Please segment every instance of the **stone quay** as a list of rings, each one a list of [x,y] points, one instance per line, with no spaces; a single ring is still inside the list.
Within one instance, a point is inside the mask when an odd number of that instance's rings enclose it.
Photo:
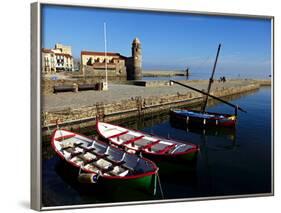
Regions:
[[[99,91],[93,90],[74,92],[64,92],[55,94],[48,92],[51,86],[43,83],[42,108],[41,123],[43,131],[42,134],[47,135],[51,134],[52,130],[56,128],[56,123],[66,129],[74,129],[78,126],[82,128],[94,125],[97,117],[106,121],[111,121],[158,112],[168,110],[173,107],[186,106],[193,106],[198,105],[202,102],[203,98],[202,94],[183,87],[178,85],[169,85],[169,81],[152,81],[140,86],[133,83],[128,84],[114,83],[110,83],[108,91]],[[225,97],[237,94],[240,94],[259,89],[260,86],[270,86],[272,81],[268,80],[233,79],[222,82],[215,81],[212,85],[211,94],[218,97]],[[208,80],[182,80],[180,82],[204,91],[206,91]]]

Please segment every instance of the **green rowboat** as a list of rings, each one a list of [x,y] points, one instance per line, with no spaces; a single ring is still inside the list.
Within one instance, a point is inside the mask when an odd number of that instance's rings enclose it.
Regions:
[[[68,164],[74,169],[79,169],[78,182],[88,184],[101,183],[111,187],[122,185],[126,187],[140,188],[151,191],[155,185],[155,181],[158,170],[157,166],[151,161],[147,159],[124,151],[97,140],[94,140],[85,136],[65,130],[58,129],[54,131],[52,136],[51,145],[55,152]]]

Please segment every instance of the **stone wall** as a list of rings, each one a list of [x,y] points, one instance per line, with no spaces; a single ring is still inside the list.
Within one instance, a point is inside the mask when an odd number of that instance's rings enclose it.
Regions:
[[[113,65],[108,64],[108,66],[107,75],[111,77],[117,77],[121,76],[126,77],[127,75],[125,64],[125,62],[124,61],[120,61],[120,62]],[[105,77],[105,71],[104,66],[103,64],[101,68],[100,68],[92,66],[84,66],[83,69],[86,76],[99,77]]]
[[[152,81],[148,81],[136,80],[138,81],[134,81],[134,85],[148,87],[154,87],[165,86],[169,85],[169,81],[156,81],[158,80]]]
[[[271,80],[256,80],[257,83],[261,85],[259,86],[271,86]]]
[[[41,90],[43,95],[45,95],[52,94],[54,91],[54,86],[66,85],[81,84],[91,84],[96,83],[100,81],[99,79],[91,78],[83,79],[85,78],[81,78],[79,79],[75,79],[71,80],[67,79],[54,80],[44,79],[41,81]]]
[[[146,70],[148,69],[142,71],[144,72],[142,73],[144,77],[164,77],[181,76],[186,76],[187,74],[186,70]]]
[[[148,87],[159,87],[166,86],[170,85],[170,81],[168,80],[153,80],[149,81],[141,80],[136,80],[135,82],[134,80],[134,85]],[[194,83],[199,82],[201,83],[205,81],[206,82],[208,82],[208,80],[179,80],[176,82],[185,83]]]
[[[85,126],[87,126],[87,122],[94,121],[97,116],[108,121],[127,117],[134,116],[145,113],[149,111],[158,111],[166,109],[177,106],[186,105],[199,104],[202,100],[202,95],[196,92],[189,92],[185,93],[179,93],[171,95],[159,96],[156,97],[154,96],[144,98],[140,97],[136,97],[123,101],[119,101],[108,104],[99,103],[93,106],[83,107],[77,109],[67,108],[62,110],[56,111],[42,112],[42,125],[45,129],[48,128],[55,128],[56,121],[65,126],[70,127],[76,123],[76,122],[81,123]],[[253,90],[258,89],[260,85],[255,83],[244,86],[236,87],[222,88],[214,90],[211,94],[218,97],[222,97],[242,93]]]

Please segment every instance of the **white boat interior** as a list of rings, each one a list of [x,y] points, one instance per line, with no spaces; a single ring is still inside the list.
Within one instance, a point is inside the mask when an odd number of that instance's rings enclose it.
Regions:
[[[74,164],[87,172],[91,172],[106,176],[118,176],[122,177],[127,176],[143,173],[149,172],[155,170],[154,165],[149,161],[137,156],[138,155],[129,154],[122,150],[92,139],[73,133],[63,130],[56,130],[55,134],[53,138],[53,143],[56,149],[65,159],[65,160]]]
[[[129,130],[125,128],[106,123],[102,122],[98,122],[97,127],[100,133],[103,137],[120,146],[124,146],[129,149],[137,151],[143,151],[151,153],[164,154],[174,154],[187,151],[194,148],[195,145],[187,144],[176,141],[158,137],[132,130]]]

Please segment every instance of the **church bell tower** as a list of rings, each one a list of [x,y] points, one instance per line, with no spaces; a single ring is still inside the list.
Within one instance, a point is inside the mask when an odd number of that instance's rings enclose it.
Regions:
[[[129,80],[141,80],[142,78],[142,52],[140,40],[137,38],[135,38],[132,43],[132,69],[129,78]]]

